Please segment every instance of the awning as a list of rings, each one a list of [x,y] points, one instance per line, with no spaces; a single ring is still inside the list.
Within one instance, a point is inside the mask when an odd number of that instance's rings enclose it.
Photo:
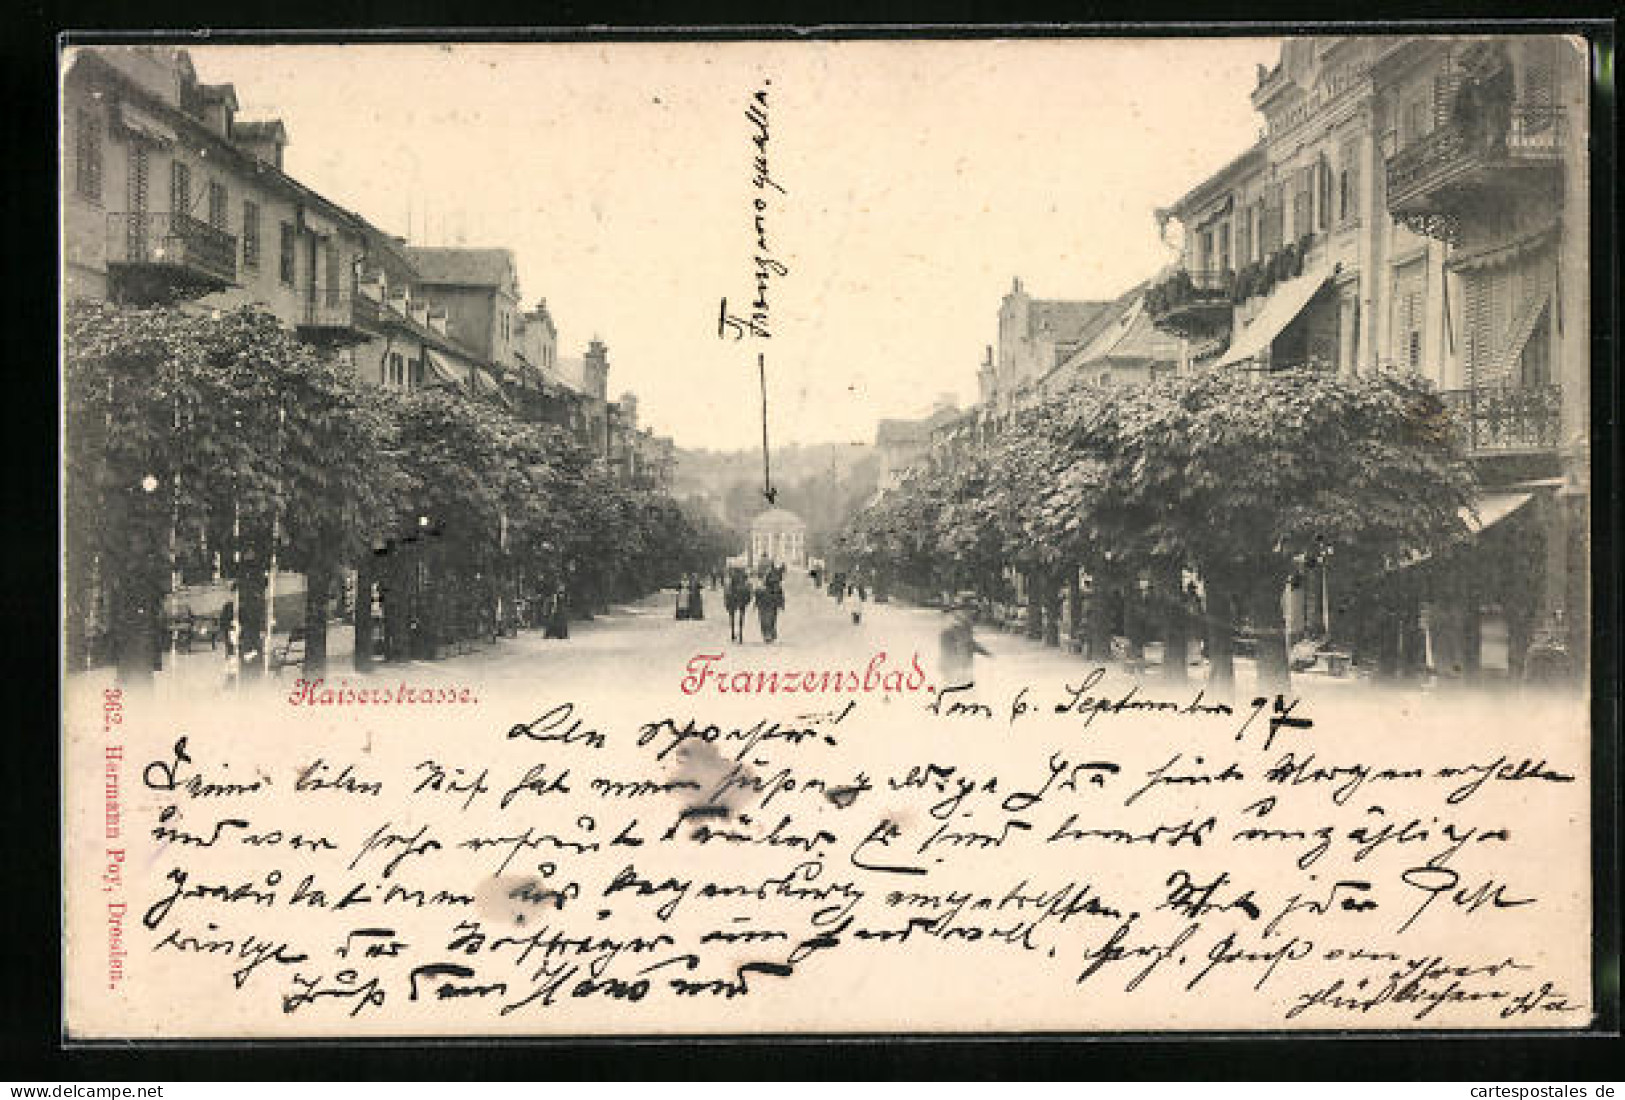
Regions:
[[[1226,367],[1263,354],[1330,278],[1323,266],[1277,284],[1261,310],[1232,341],[1229,351],[1217,362],[1216,367]]]
[[[1509,490],[1483,493],[1476,496],[1472,507],[1464,507],[1458,510],[1459,517],[1471,536],[1475,536],[1519,512],[1534,496],[1534,490],[1526,491]],[[1412,552],[1399,562],[1390,567],[1390,571],[1401,571],[1423,564],[1433,557],[1432,552]]]
[[[466,389],[469,375],[467,366],[431,348],[425,348],[426,367],[433,380],[426,378],[426,383],[437,384],[447,384]]]
[[[1464,508],[1460,510],[1461,518],[1471,532],[1477,534],[1508,518],[1524,507],[1533,498],[1533,493],[1525,491],[1501,491],[1481,494],[1475,501],[1475,509]]]
[[[501,404],[511,409],[512,404],[498,381],[488,370],[475,366],[472,370],[471,377],[472,381],[471,388],[476,394],[495,396]]]
[[[176,135],[173,129],[142,109],[127,102],[123,102],[118,105],[117,117],[121,125],[129,131],[165,145],[172,145],[176,140]]]

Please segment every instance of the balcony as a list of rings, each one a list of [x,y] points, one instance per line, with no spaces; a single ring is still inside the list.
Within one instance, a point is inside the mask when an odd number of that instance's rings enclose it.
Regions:
[[[1146,293],[1146,308],[1152,322],[1158,329],[1186,338],[1210,337],[1228,330],[1231,318],[1234,272],[1227,270],[1179,269]]]
[[[304,302],[302,318],[297,328],[299,338],[308,343],[323,347],[343,347],[364,342],[380,329],[382,307],[379,302],[353,289],[325,288]]]
[[[1561,387],[1557,385],[1485,387],[1441,392],[1440,396],[1453,420],[1465,449],[1472,458],[1555,455],[1560,435]]]
[[[237,237],[182,213],[114,213],[108,215],[108,275],[120,299],[133,302],[154,303],[199,297],[234,285],[236,278]]]
[[[1450,240],[1461,212],[1481,199],[1495,200],[1509,193],[1554,185],[1561,167],[1566,120],[1560,106],[1514,105],[1502,126],[1489,118],[1449,122],[1389,157],[1386,164],[1387,207],[1390,213],[1415,231]]]

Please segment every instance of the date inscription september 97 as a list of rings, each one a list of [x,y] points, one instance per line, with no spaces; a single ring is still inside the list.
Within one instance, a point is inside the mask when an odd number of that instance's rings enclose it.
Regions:
[[[1571,765],[1494,748],[1483,736],[1448,745],[1373,721],[1328,721],[1289,698],[1232,706],[1172,700],[1094,670],[1083,685],[1033,686],[971,706],[938,695],[854,698],[825,712],[787,703],[775,717],[719,720],[660,712],[608,724],[586,702],[543,701],[518,725],[445,737],[403,719],[393,756],[369,745],[290,763],[221,731],[195,730],[136,762],[145,803],[143,877],[122,883],[131,904],[124,992],[161,976],[198,997],[253,1001],[268,1030],[304,1031],[375,1013],[400,1031],[498,1027],[504,1019],[545,1030],[627,1028],[770,1026],[772,1005],[864,996],[897,999],[894,1027],[927,1022],[936,1006],[1001,973],[1027,998],[1021,1024],[1096,1026],[1218,1005],[1230,1026],[1571,1026],[1585,1021],[1586,991],[1555,945],[1565,892],[1557,877],[1528,873],[1552,861],[1517,808],[1543,804],[1558,818],[1584,793]]]

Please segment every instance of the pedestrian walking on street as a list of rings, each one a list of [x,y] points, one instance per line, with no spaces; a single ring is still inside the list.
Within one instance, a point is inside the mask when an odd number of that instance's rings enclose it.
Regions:
[[[546,600],[545,624],[544,637],[548,639],[568,639],[568,601],[565,586],[560,582],[555,584],[553,592]]]
[[[690,578],[688,593],[689,597],[688,618],[692,620],[704,620],[704,614],[701,578],[696,574]]]
[[[730,570],[727,586],[724,593],[724,605],[729,617],[730,629],[730,641],[742,643],[746,611],[752,599],[752,591],[748,575],[744,569],[736,567]]]
[[[988,651],[977,642],[974,635],[974,613],[969,607],[959,606],[948,611],[950,620],[939,636],[939,664],[945,687],[971,686],[974,682],[974,659],[976,655],[989,655]]]
[[[771,565],[754,597],[758,609],[759,625],[763,641],[769,644],[776,642],[778,614],[784,605],[785,599],[782,587],[782,572]]]
[[[230,658],[236,655],[235,635],[234,631],[235,623],[235,610],[233,602],[227,601],[222,607],[219,613],[214,637],[224,643],[226,657]],[[215,647],[211,640],[211,649]]]

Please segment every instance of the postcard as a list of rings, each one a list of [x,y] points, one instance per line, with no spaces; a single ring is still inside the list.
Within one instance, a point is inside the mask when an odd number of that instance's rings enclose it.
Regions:
[[[1592,1023],[1588,43],[1554,35],[1341,35],[456,42],[67,40],[61,55],[64,1035],[70,1040],[436,1037],[1579,1030]]]

